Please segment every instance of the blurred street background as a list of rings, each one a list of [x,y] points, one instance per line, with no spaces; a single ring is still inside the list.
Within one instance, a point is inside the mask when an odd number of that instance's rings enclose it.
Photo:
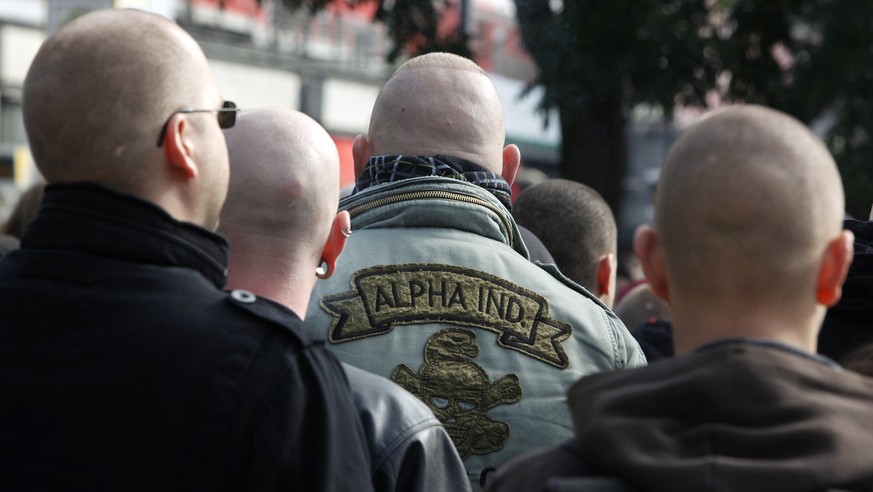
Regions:
[[[617,213],[620,253],[626,252],[636,225],[651,221],[653,195],[661,163],[671,142],[687,125],[724,104],[754,102],[784,110],[810,126],[825,139],[841,167],[848,196],[847,213],[865,218],[873,197],[873,181],[869,163],[873,151],[868,129],[873,104],[873,3],[867,0],[557,0],[0,0],[0,221],[25,188],[40,178],[30,156],[21,118],[21,88],[30,63],[45,37],[73,18],[95,8],[128,7],[151,11],[175,20],[198,40],[206,53],[223,96],[244,108],[272,105],[299,109],[319,121],[334,138],[343,160],[342,185],[353,183],[351,148],[355,135],[367,132],[370,111],[382,83],[400,62],[427,51],[451,51],[471,58],[487,71],[505,102],[507,142],[520,146],[523,160],[517,189],[551,176],[579,180],[598,190]]]

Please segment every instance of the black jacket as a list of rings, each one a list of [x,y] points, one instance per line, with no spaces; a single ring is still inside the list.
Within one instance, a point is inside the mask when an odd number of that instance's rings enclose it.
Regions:
[[[307,334],[287,311],[242,291],[224,292],[227,241],[195,225],[178,222],[154,204],[91,184],[48,186],[41,212],[22,239],[22,248],[0,259],[0,490],[368,490],[370,481],[365,440],[342,369],[319,338]]]

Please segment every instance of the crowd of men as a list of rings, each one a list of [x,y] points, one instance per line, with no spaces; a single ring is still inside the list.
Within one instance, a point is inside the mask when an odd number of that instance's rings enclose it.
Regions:
[[[554,179],[510,195],[521,157],[518,147],[505,144],[503,105],[486,73],[469,60],[440,52],[411,58],[386,81],[375,103],[367,134],[358,136],[352,150],[357,184],[340,200],[338,149],[318,122],[290,108],[238,108],[218,93],[203,52],[193,38],[169,19],[135,10],[107,9],[80,16],[47,39],[33,61],[23,89],[23,115],[33,157],[47,184],[19,245],[0,259],[0,490],[74,490],[541,491],[545,490],[754,491],[873,490],[873,380],[816,353],[819,333],[828,308],[839,303],[843,284],[855,256],[867,254],[866,240],[843,228],[843,188],[833,160],[819,138],[795,119],[771,109],[745,105],[722,110],[689,128],[669,150],[658,187],[654,225],[639,228],[633,243],[651,294],[669,304],[671,356],[649,365],[637,339],[611,310],[616,292],[616,226],[600,195],[581,184]],[[548,251],[533,260],[527,242]],[[848,226],[860,234],[870,228],[860,222]]]

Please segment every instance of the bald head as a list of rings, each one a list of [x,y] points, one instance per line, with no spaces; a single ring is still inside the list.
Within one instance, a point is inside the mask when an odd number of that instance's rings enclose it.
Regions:
[[[196,42],[172,21],[154,14],[125,9],[108,9],[88,14],[69,23],[45,41],[32,63],[24,85],[23,104],[24,122],[36,164],[48,182],[95,181],[132,193],[140,193],[158,173],[150,164],[163,158],[163,151],[155,144],[163,124],[173,112],[184,107],[217,108],[222,104],[210,76],[206,59]],[[193,125],[206,125],[206,115],[190,119]],[[221,137],[216,125],[214,131]]]
[[[526,188],[517,198],[513,207],[513,215],[519,224],[531,230],[545,245],[564,274],[592,292],[596,292],[596,267],[599,259],[605,255],[616,253],[616,225],[611,209],[597,192],[584,184],[564,179],[549,179]]]
[[[348,213],[337,214],[339,194],[339,159],[335,143],[319,124],[302,113],[287,109],[261,108],[240,113],[235,126],[225,131],[230,159],[231,175],[228,196],[221,217],[219,232],[227,236],[231,245],[229,264],[228,287],[247,289],[290,307],[300,317],[305,316],[307,305],[316,280],[316,267],[324,261],[332,271],[345,243],[345,237],[350,229]]]
[[[311,118],[299,112],[287,109],[270,109],[264,108],[241,112],[234,127],[225,131],[231,166],[231,176],[228,196],[221,217],[220,231],[231,239],[232,248],[251,238],[256,238],[264,249],[272,244],[283,250],[293,251],[309,259],[306,263],[316,265],[327,238],[332,220],[337,212],[339,193],[339,158],[335,144],[325,130]]]
[[[431,53],[414,58],[403,64],[384,85],[377,99],[372,113],[369,130],[369,139],[375,155],[450,155],[467,159],[500,174],[503,169],[504,122],[503,107],[495,88],[482,69],[468,59],[445,53]]]
[[[821,141],[802,124],[782,113],[756,106],[744,106],[726,109],[696,124],[682,135],[669,151],[658,186],[655,216],[656,228],[661,238],[672,302],[680,299],[703,306],[719,304],[751,310],[760,305],[779,306],[793,310],[815,303],[817,281],[825,248],[841,234],[844,203],[842,186],[834,161]]]

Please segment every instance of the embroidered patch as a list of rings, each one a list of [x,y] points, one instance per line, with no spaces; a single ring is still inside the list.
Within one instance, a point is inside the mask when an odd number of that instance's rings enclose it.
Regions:
[[[568,368],[568,358],[560,343],[571,336],[572,326],[550,317],[548,303],[542,296],[498,277],[474,269],[434,264],[405,264],[373,267],[357,271],[351,279],[354,290],[320,298],[320,305],[335,318],[329,329],[329,340],[334,344],[388,333],[397,325],[403,325],[442,322],[489,330],[498,334],[498,345],[515,350],[561,369]]]
[[[514,374],[507,375],[492,383],[488,375],[482,367],[471,360],[479,354],[473,330],[451,328],[438,331],[428,339],[424,351],[424,361],[417,374],[404,364],[397,366],[393,372],[391,379],[426,403],[443,425],[464,460],[471,454],[487,454],[501,449],[509,437],[510,429],[508,424],[491,419],[486,413],[498,405],[518,402],[522,396],[522,389],[518,377]]]

